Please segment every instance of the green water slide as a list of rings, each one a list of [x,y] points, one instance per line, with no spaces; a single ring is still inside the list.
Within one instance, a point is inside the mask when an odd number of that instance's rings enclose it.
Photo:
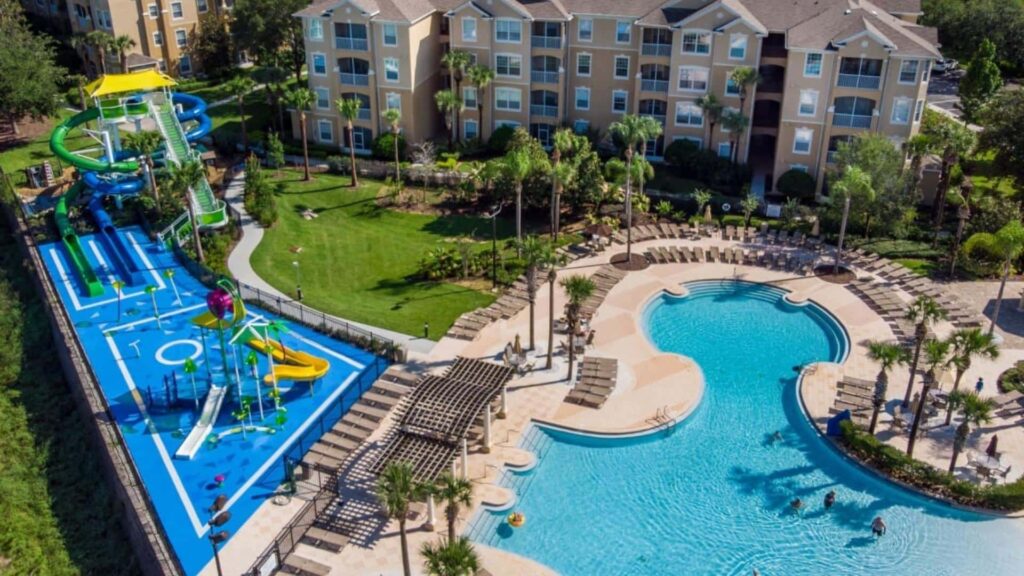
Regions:
[[[228,222],[225,205],[217,199],[208,182],[205,179],[192,189],[192,194],[198,211],[197,218],[201,228],[216,228],[224,225]],[[181,128],[176,118],[176,113],[173,106],[169,103],[157,109],[158,121],[164,128],[166,147],[173,152],[167,158],[173,162],[179,162],[191,157],[191,149]]]
[[[97,119],[99,115],[99,108],[90,108],[73,116],[62,123],[52,132],[50,140],[50,149],[59,159],[76,167],[81,170],[94,171],[102,173],[113,172],[132,173],[139,170],[139,162],[131,161],[109,162],[105,160],[95,159],[76,154],[68,150],[64,144],[65,137],[69,131],[84,123]]]
[[[81,279],[89,296],[97,296],[103,293],[104,289],[99,279],[86,258],[79,239],[68,217],[68,203],[73,202],[84,187],[83,181],[78,181],[64,194],[59,199],[54,210],[55,221],[65,247],[71,259],[76,272]]]

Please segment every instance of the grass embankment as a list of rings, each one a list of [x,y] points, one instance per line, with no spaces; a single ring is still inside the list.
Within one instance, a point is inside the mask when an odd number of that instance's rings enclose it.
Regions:
[[[24,173],[24,168],[33,165],[37,165],[49,160],[55,172],[60,172],[60,163],[50,151],[49,146],[50,130],[18,146],[7,149],[0,152],[0,165],[5,173],[11,177],[12,182],[16,187],[27,186],[27,180]],[[80,129],[72,132],[65,140],[65,146],[72,151],[94,146],[98,146],[97,142],[88,136]],[[58,116],[49,120],[52,126],[75,114],[67,110],[61,110]]]
[[[441,216],[409,213],[380,207],[374,202],[381,184],[363,179],[358,189],[348,188],[349,177],[319,174],[310,182],[302,182],[300,171],[283,171],[285,192],[277,197],[279,220],[267,233],[252,258],[252,265],[260,276],[283,292],[294,294],[296,282],[295,260],[299,260],[304,302],[315,308],[349,319],[414,335],[422,335],[424,322],[429,322],[431,339],[442,336],[460,314],[490,303],[495,298],[490,293],[448,282],[431,282],[416,278],[419,263],[427,251],[443,240],[470,234],[481,240],[489,240],[491,226],[489,220],[468,216]],[[307,209],[316,211],[318,218],[305,220],[301,213]],[[303,248],[298,257],[289,250],[295,246]]]
[[[0,333],[4,334],[4,344],[0,348],[0,536],[0,573],[53,575],[88,574],[125,575],[141,573],[125,536],[115,519],[118,514],[84,427],[57,364],[49,324],[8,229],[0,222]]]

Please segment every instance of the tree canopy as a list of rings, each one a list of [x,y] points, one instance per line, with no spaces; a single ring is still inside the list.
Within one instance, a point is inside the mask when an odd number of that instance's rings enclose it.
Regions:
[[[0,35],[4,40],[0,45],[0,113],[14,128],[19,119],[26,116],[40,118],[54,114],[59,107],[60,81],[68,72],[55,63],[56,52],[52,41],[47,37],[36,34],[29,28],[20,4],[11,0],[0,0]]]
[[[836,155],[837,170],[830,175],[830,187],[841,181],[850,167],[856,167],[866,176],[873,194],[859,202],[855,199],[851,204],[851,225],[857,222],[872,226],[876,232],[895,237],[905,237],[916,215],[914,209],[917,199],[916,191],[908,189],[905,182],[904,155],[883,135],[865,133],[845,143],[840,143]],[[826,212],[826,220],[837,228],[843,206],[841,202],[833,202]]]
[[[984,39],[968,65],[965,76],[960,80],[959,93],[961,100],[960,106],[965,118],[968,122],[975,122],[982,108],[999,90],[1002,86],[1002,77],[996,61],[996,46],[988,39]]]
[[[233,57],[234,53],[233,42],[229,29],[229,24],[225,18],[211,11],[200,16],[199,23],[197,30],[193,35],[189,44],[189,52],[200,64],[203,70],[207,75],[217,78],[227,76],[233,69]]]
[[[982,115],[981,120],[984,130],[981,135],[981,147],[995,151],[996,162],[1002,170],[1017,177],[1019,182],[1024,176],[1024,132],[1021,128],[1024,124],[1024,89],[1002,91],[991,101]]]
[[[1024,71],[1024,3],[1018,0],[922,0],[923,15],[922,24],[937,28],[944,53],[963,59],[970,58],[985,39],[991,40],[995,47],[999,58],[998,63],[1004,72],[1018,74]]]
[[[307,0],[237,0],[232,12],[231,32],[235,40],[238,49],[248,51],[260,64],[285,66],[291,69],[297,80],[301,80],[301,72],[305,62],[305,57],[302,21],[291,15],[308,5]]]

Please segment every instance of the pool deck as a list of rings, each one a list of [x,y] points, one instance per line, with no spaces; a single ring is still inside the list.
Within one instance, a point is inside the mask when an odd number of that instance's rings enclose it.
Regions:
[[[509,494],[495,485],[505,464],[520,465],[530,457],[516,447],[531,423],[541,422],[598,434],[640,433],[664,425],[653,418],[664,410],[673,419],[682,419],[699,404],[704,386],[701,370],[688,358],[658,352],[648,340],[641,324],[644,305],[664,290],[675,292],[682,282],[706,279],[736,279],[773,284],[791,291],[789,299],[795,302],[811,299],[840,319],[850,337],[850,354],[842,366],[829,363],[815,364],[806,371],[802,386],[803,401],[811,419],[822,425],[835,399],[835,381],[843,375],[873,380],[878,368],[866,357],[866,341],[895,338],[887,323],[846,288],[811,277],[796,277],[786,272],[720,263],[656,264],[643,271],[631,272],[611,290],[591,322],[597,336],[587,355],[619,359],[619,380],[605,406],[597,410],[563,402],[568,389],[565,354],[555,353],[553,369],[543,370],[547,343],[549,290],[546,284],[538,291],[536,305],[536,348],[529,356],[538,369],[512,381],[508,388],[508,417],[492,421],[493,446],[489,453],[471,448],[467,459],[469,476],[475,486],[473,508],[460,510],[458,530],[462,532],[482,501],[500,506]],[[376,517],[376,530],[352,542],[336,555],[301,545],[303,555],[332,566],[332,574],[387,576],[402,574],[397,523],[385,521],[374,509],[371,481],[355,471],[341,480],[343,494],[366,503],[366,517]],[[510,318],[487,325],[473,341],[444,338],[428,354],[412,354],[406,369],[421,373],[440,373],[457,355],[499,361],[505,346],[520,334],[525,349],[529,344],[529,308]],[[984,446],[992,432],[998,431],[1005,462],[1013,466],[1012,480],[1024,469],[1024,428],[1012,422],[994,421],[971,435],[969,450]],[[483,545],[475,545],[483,565],[494,575],[553,574],[551,570],[528,559]],[[408,523],[410,552],[414,574],[423,573],[418,551],[423,543],[441,538],[446,528],[440,505],[434,530],[425,529],[426,511],[420,507]],[[982,375],[988,383],[983,395],[995,395],[996,375],[1024,355],[1024,349],[1004,348],[998,361],[976,361],[963,382],[969,386]],[[950,443],[946,432],[937,430],[919,440],[916,456],[944,469],[948,464]],[[559,279],[573,274],[592,275],[619,247],[576,262],[558,272]],[[736,242],[706,240],[659,240],[633,244],[639,254],[648,246],[736,246]],[[909,372],[900,368],[890,376],[890,399],[901,398]],[[556,287],[554,301],[556,318],[562,316],[566,301],[563,291]],[[365,457],[369,460],[380,445],[384,427],[372,437]],[[270,541],[265,531],[249,551],[249,560]],[[944,321],[933,329],[940,337],[949,334],[953,327]],[[905,439],[882,432],[879,437],[897,446]],[[228,546],[243,554],[241,533]],[[878,430],[888,430],[889,413],[883,414]],[[966,457],[961,457],[960,475],[967,476]],[[911,295],[900,292],[900,297],[909,303]]]

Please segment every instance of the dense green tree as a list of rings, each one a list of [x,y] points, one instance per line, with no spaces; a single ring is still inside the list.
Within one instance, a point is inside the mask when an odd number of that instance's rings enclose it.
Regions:
[[[229,74],[233,68],[233,61],[234,49],[228,21],[225,16],[210,11],[200,16],[198,26],[191,38],[188,47],[189,54],[200,66],[205,74],[214,78],[221,78]]]
[[[916,191],[907,190],[904,155],[884,136],[876,134],[864,134],[844,143],[840,143],[836,155],[836,171],[830,175],[830,190],[849,166],[855,166],[868,175],[875,198],[872,203],[858,205],[855,201],[851,206],[851,222],[875,224],[883,235],[902,237],[906,234],[916,215],[915,208],[917,200]],[[842,202],[832,201],[823,214],[826,223],[837,230],[841,218]]]
[[[202,246],[199,230],[199,224],[195,210],[195,203],[189,199],[190,190],[201,182],[206,176],[205,166],[198,160],[186,160],[172,169],[170,182],[172,190],[180,196],[185,198],[185,203],[188,209],[190,220],[190,224],[196,256],[199,262],[206,262]]]
[[[967,67],[966,73],[959,83],[960,109],[963,113],[965,121],[973,123],[977,120],[979,112],[984,106],[999,90],[1002,86],[1002,77],[996,61],[996,46],[987,38],[982,41]]]
[[[14,134],[18,134],[18,121],[25,116],[40,118],[54,114],[59,107],[60,81],[67,72],[55,64],[55,49],[52,41],[31,31],[23,15],[21,4],[9,0],[3,0],[0,5],[0,35],[4,40],[0,44],[0,113],[10,125]]]
[[[304,38],[301,19],[293,17],[294,13],[308,6],[308,0],[237,0],[232,11],[231,33],[235,40],[236,47],[247,52],[255,58],[258,63],[265,65],[282,66],[291,69],[297,82],[301,82],[301,73],[305,63]]]
[[[981,137],[981,144],[983,148],[994,151],[997,165],[1006,173],[1014,175],[1020,180],[1024,179],[1024,132],[1021,128],[1024,124],[1024,90],[1005,90],[994,97],[981,115],[981,122],[984,127]]]
[[[266,142],[266,154],[268,166],[279,171],[285,165],[285,152],[283,143],[276,132],[269,131]]]
[[[922,24],[935,27],[939,30],[939,38],[944,54],[965,60],[971,57],[979,45],[985,40],[991,40],[1000,58],[999,65],[1007,73],[1020,74],[1024,69],[1024,3],[1017,0],[922,0],[923,13]]]

